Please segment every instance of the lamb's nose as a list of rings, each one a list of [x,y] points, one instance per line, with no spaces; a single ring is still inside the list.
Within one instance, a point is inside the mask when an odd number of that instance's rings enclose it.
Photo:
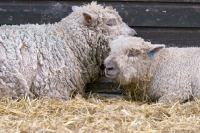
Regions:
[[[105,70],[106,72],[110,72],[114,71],[116,67],[115,68],[116,63],[112,62],[108,62],[105,66],[106,67]]]
[[[105,63],[105,74],[111,74],[111,75],[115,74],[116,71],[118,71],[117,63],[114,61],[110,60],[106,59],[108,60],[105,60],[104,65]]]
[[[112,66],[106,66],[106,71],[109,71],[114,69],[114,67]]]

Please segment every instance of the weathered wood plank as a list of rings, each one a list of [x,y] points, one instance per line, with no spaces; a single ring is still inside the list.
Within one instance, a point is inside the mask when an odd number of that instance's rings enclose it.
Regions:
[[[122,94],[123,92],[122,86],[121,88],[118,84],[114,83],[105,83],[107,84],[101,83],[97,84],[91,83],[89,84],[87,84],[87,88],[86,88],[85,92],[89,92],[102,93],[111,93]]]
[[[169,2],[177,2],[181,3],[179,2],[184,3],[200,3],[200,1],[199,0],[98,0],[99,2],[104,1],[109,1],[120,2],[121,1],[121,2],[125,1],[128,2],[126,1],[141,2],[160,2],[164,3]],[[38,0],[5,0],[7,1],[17,2],[21,2],[22,1],[22,2],[26,1],[29,2],[38,1]],[[89,2],[94,1],[92,0],[83,0],[81,1]],[[56,1],[71,1],[69,0],[53,0]],[[6,1],[4,0],[0,0],[0,2],[4,2]],[[39,0],[41,1],[51,1],[49,0]],[[72,0],[75,1],[79,1],[81,0]]]
[[[84,91],[89,92],[104,93],[111,93],[122,94],[124,91],[123,87],[120,85],[113,82],[104,76],[101,77],[97,80],[92,83],[88,84],[87,85],[86,90]]]
[[[170,3],[134,2],[98,2],[107,5],[112,5],[119,13],[122,16],[123,20],[131,26],[156,27],[200,27],[200,4],[182,4],[178,3],[174,4]],[[36,2],[0,2],[0,16],[2,16],[0,20],[0,24],[18,24],[33,23],[37,23],[41,24],[44,23],[52,23],[57,22],[72,12],[71,7],[73,5],[81,5],[89,2],[79,1],[70,1],[52,2],[38,1]]]
[[[122,17],[124,21],[128,23],[131,26],[136,26],[155,27],[200,27],[200,17],[199,19],[200,13],[200,4],[182,4],[176,3],[178,4],[166,3],[140,3],[126,2],[128,3],[124,3],[121,5],[117,5],[113,4],[113,5]]]
[[[199,40],[200,34],[200,28],[148,28],[134,27],[134,28],[137,32],[139,37],[141,37],[152,42],[153,43],[162,44],[166,44],[167,46],[182,47],[188,47],[186,46],[195,47],[200,47],[200,38]]]
[[[198,0],[97,0],[100,1],[128,1],[141,2],[164,2],[162,3],[171,2],[178,2],[181,3],[179,2],[186,3],[200,3],[200,1]]]
[[[41,1],[43,2],[0,2],[0,14],[1,18],[0,20],[0,24],[25,24],[29,23],[33,24],[38,23],[38,24],[47,23],[52,23],[60,21],[61,19],[65,17],[70,13],[72,12],[71,7],[72,5],[76,5],[76,2],[58,3],[60,2],[47,2]]]
[[[97,0],[100,1],[116,1],[114,2],[121,1],[126,1],[130,2],[128,1],[139,2],[160,2],[164,3],[169,2],[177,2],[181,3],[179,2],[186,3],[200,3],[200,1],[198,0]]]

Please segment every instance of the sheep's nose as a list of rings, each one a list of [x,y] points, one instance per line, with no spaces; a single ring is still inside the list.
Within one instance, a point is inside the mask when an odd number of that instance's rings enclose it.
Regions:
[[[137,36],[137,32],[133,29],[130,30],[132,31],[128,34],[131,36]]]

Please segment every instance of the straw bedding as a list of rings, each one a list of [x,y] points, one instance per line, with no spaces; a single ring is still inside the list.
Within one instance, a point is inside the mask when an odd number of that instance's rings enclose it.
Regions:
[[[119,133],[136,132],[142,133],[167,132],[180,132],[182,133],[187,132],[196,133],[200,132],[200,99],[195,102],[181,105],[177,103],[173,105],[169,105],[158,103],[153,103],[149,104],[138,102],[132,102],[119,98],[110,98],[94,97],[90,96],[90,98],[83,98],[77,97],[69,101],[58,101],[47,99],[34,100],[30,101],[29,99],[20,99],[16,101],[5,98],[1,98],[0,103],[0,132],[16,132],[14,133],[23,132],[46,132],[55,132],[62,133],[66,132],[87,133],[100,132],[98,133],[107,132]]]

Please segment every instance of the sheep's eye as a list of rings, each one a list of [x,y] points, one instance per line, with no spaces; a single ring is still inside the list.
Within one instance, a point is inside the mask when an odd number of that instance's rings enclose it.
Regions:
[[[128,53],[128,57],[134,57],[138,56],[139,53],[136,51],[129,51]]]
[[[117,19],[111,18],[113,19],[109,19],[106,23],[107,26],[116,26],[117,25],[116,20]]]

